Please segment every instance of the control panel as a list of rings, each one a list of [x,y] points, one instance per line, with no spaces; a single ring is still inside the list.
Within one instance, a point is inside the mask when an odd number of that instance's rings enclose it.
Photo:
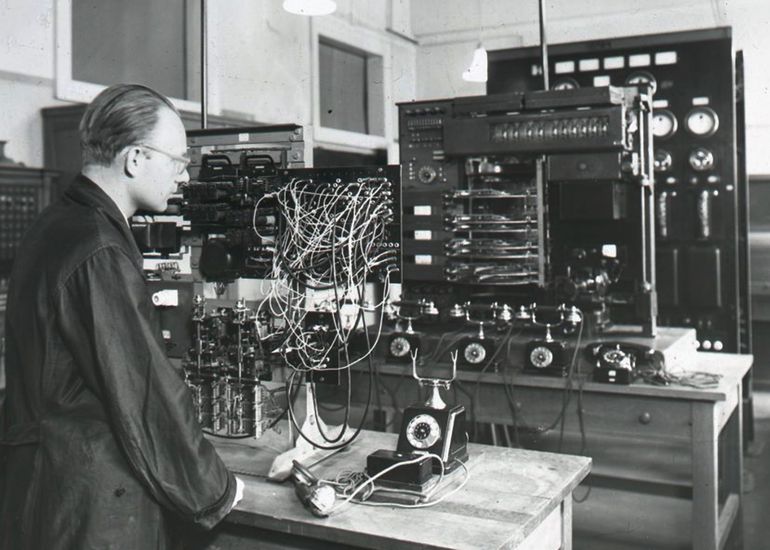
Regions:
[[[549,73],[552,90],[580,90],[588,87],[644,85],[653,92],[652,132],[654,136],[655,214],[657,281],[660,325],[689,326],[697,328],[699,347],[705,351],[750,352],[746,208],[747,188],[737,151],[737,139],[743,132],[736,122],[736,80],[730,28],[714,29],[549,45]],[[489,52],[489,95],[543,89],[543,80],[539,49],[530,47]]]

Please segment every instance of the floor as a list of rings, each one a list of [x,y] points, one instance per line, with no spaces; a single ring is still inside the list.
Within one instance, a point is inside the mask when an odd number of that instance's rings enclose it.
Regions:
[[[626,492],[606,489],[593,488],[584,502],[574,504],[574,550],[614,550],[618,549],[643,550],[690,549],[688,541],[691,528],[690,505],[689,501],[671,497],[645,495],[641,496]],[[770,391],[754,391],[755,441],[744,458],[744,550],[770,548],[770,523],[767,518],[770,507]],[[574,497],[579,500],[585,497],[585,490],[580,487]]]

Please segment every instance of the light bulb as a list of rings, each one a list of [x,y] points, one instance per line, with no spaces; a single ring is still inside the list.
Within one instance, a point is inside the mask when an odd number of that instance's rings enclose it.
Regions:
[[[333,0],[284,0],[282,5],[284,10],[292,14],[310,16],[318,16],[332,14],[336,9],[336,2]]]

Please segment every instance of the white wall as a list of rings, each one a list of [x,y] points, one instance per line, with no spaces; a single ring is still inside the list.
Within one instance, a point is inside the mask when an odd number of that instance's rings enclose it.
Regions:
[[[747,159],[750,174],[770,174],[770,67],[766,59],[770,48],[770,0],[595,0],[591,2],[576,0],[551,0],[546,3],[547,39],[549,43],[556,43],[732,25],[735,50],[744,50],[746,81],[747,124]],[[539,44],[537,0],[420,0],[412,3],[412,29],[421,46],[418,52],[418,97],[425,98],[484,93],[484,85],[463,83],[461,73],[470,62],[474,46],[480,36],[489,50],[520,45],[530,46]],[[513,44],[509,46],[498,45],[507,40]]]
[[[536,0],[338,0],[338,11],[328,23],[362,30],[361,35],[375,33],[388,43],[392,75],[390,81],[390,139],[395,138],[395,103],[399,101],[484,93],[484,85],[464,82],[460,76],[480,38],[489,50],[539,43]],[[262,122],[312,124],[311,21],[282,12],[279,0],[217,0],[210,11],[210,100],[213,111],[247,114]],[[743,49],[746,61],[746,88],[748,131],[748,160],[750,173],[770,173],[770,83],[770,70],[765,58],[770,49],[770,0],[615,0],[551,0],[547,2],[548,38],[550,43],[731,25],[736,49]],[[33,167],[42,164],[42,107],[61,104],[54,96],[54,0],[0,0],[0,139],[8,140],[8,155]],[[396,33],[417,38],[420,45],[416,46]]]
[[[256,2],[249,0],[219,0],[215,9],[210,10],[209,80],[212,93],[211,102],[225,109],[254,114],[259,122],[276,123],[307,123],[310,119],[311,92],[309,51],[310,19],[289,14],[283,11],[279,2]],[[236,21],[242,21],[242,25],[232,25]]]
[[[62,103],[54,100],[54,47],[53,0],[31,2],[23,0],[1,0],[0,5],[0,140],[7,140],[6,155],[29,166],[42,166],[42,123],[41,108]]]
[[[209,0],[209,113],[250,117],[266,123],[295,123],[305,126],[307,139],[312,142],[313,81],[311,74],[311,56],[316,50],[311,47],[311,19],[286,13],[281,9],[281,0]],[[0,140],[8,140],[7,152],[9,156],[30,166],[41,166],[43,161],[41,108],[66,103],[56,99],[54,91],[55,65],[55,0],[0,0]],[[415,94],[416,46],[397,34],[410,35],[410,0],[338,0],[338,12],[329,17],[328,24],[352,29],[351,36],[373,34],[389,45],[387,64],[394,68],[388,104],[413,99]],[[392,144],[397,136],[396,119],[391,106],[390,125],[385,132]]]

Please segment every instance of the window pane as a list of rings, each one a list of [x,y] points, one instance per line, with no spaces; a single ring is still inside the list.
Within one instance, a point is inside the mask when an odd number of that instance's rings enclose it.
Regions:
[[[183,99],[199,100],[199,88],[188,69],[198,57],[200,0],[131,0],[72,0],[72,72],[75,80],[107,85],[122,82],[143,83],[168,96]]]
[[[367,91],[366,56],[325,42],[319,42],[319,78],[320,90],[321,126],[361,133],[369,133],[367,117]]]

